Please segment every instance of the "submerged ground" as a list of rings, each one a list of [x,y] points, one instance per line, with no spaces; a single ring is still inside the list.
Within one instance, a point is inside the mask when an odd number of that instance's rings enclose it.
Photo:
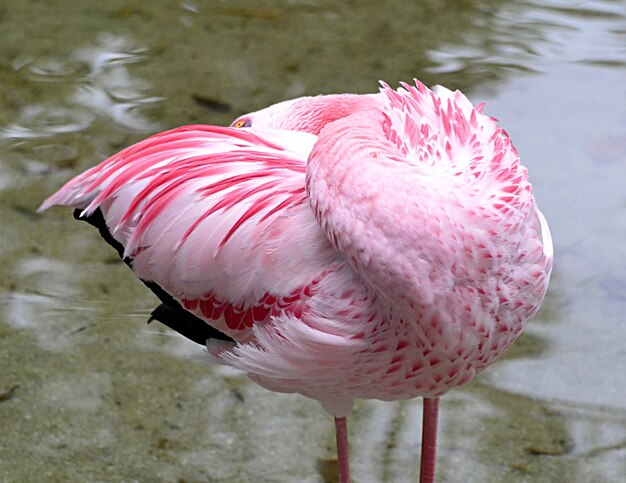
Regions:
[[[0,368],[0,481],[332,481],[335,473],[332,421],[315,402],[300,397],[268,393],[232,370],[206,365],[197,349],[161,327],[144,325],[156,301],[87,225],[72,221],[69,210],[56,209],[42,216],[33,213],[42,200],[73,175],[154,131],[189,123],[227,124],[238,115],[293,96],[335,92],[373,92],[379,78],[391,83],[412,78],[462,89],[476,102],[487,101],[485,112],[500,119],[530,170],[537,198],[552,228],[556,253],[553,281],[543,310],[507,356],[472,383],[443,399],[439,467],[440,482],[619,481],[626,480],[626,241],[626,1],[564,2],[461,0],[411,2],[397,1],[287,1],[131,2],[5,1],[0,7]],[[354,481],[414,482],[418,474],[421,400],[397,403],[359,402],[350,427]]]

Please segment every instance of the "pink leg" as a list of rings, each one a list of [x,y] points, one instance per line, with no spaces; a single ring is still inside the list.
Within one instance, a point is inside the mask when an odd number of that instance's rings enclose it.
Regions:
[[[340,483],[350,483],[349,465],[349,459],[348,438],[346,417],[337,418],[336,416],[335,421],[336,433],[337,451],[339,474],[339,479]]]
[[[423,398],[423,417],[421,461],[420,472],[420,483],[435,483],[436,452],[438,419],[439,398]]]

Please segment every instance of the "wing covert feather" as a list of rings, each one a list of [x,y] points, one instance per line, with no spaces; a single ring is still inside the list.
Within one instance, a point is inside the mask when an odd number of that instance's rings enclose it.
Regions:
[[[132,268],[141,279],[155,281],[188,309],[208,320],[214,320],[234,311],[242,317],[268,318],[270,304],[300,291],[341,257],[333,248],[316,222],[305,192],[306,159],[317,137],[306,133],[286,131],[256,131],[208,126],[188,126],[156,135],[130,147],[70,181],[41,205],[42,210],[54,204],[69,205],[89,213],[99,207],[114,238],[125,247],[125,256],[132,258]],[[198,307],[207,299],[215,306],[204,311]],[[246,320],[239,328],[249,328],[252,320]]]

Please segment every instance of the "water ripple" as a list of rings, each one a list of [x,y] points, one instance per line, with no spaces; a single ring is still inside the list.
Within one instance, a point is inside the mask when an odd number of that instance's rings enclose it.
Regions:
[[[443,44],[427,53],[432,64],[426,71],[440,75],[446,74],[455,79],[446,82],[454,84],[456,78],[483,77],[487,71],[494,81],[512,71],[532,73],[541,72],[556,61],[561,62],[565,61],[617,68],[626,68],[626,48],[618,49],[615,45],[625,45],[623,27],[625,14],[619,3],[599,0],[588,2],[583,6],[573,6],[556,0],[548,3],[528,0],[519,2],[503,3],[497,8],[483,8],[483,12],[470,20],[471,24],[462,40],[463,44]]]
[[[99,118],[106,118],[125,130],[140,132],[151,132],[159,129],[160,125],[147,119],[146,111],[159,103],[163,98],[146,95],[152,86],[150,82],[136,77],[130,72],[129,65],[146,60],[147,49],[133,46],[126,37],[102,33],[93,45],[78,48],[67,56],[44,56],[40,57],[18,56],[10,65],[24,80],[32,82],[63,82],[72,89],[64,97],[57,95],[58,104],[33,104],[25,106],[14,123],[0,129],[0,139],[29,140],[85,131],[91,128]]]
[[[4,305],[4,319],[12,328],[32,331],[38,346],[42,349],[53,352],[59,352],[94,341],[95,336],[86,334],[85,329],[90,326],[96,309],[83,306],[72,305],[69,301],[45,294],[21,292],[10,292],[0,296],[0,305]]]
[[[159,103],[163,98],[145,95],[152,86],[149,82],[132,76],[127,65],[145,60],[147,49],[133,47],[126,38],[109,34],[104,34],[99,37],[98,42],[95,46],[80,49],[75,53],[75,57],[88,65],[90,70],[88,83],[77,87],[71,97],[71,102],[89,109],[112,120],[121,127],[140,132],[148,132],[160,129],[160,124],[150,121],[144,114],[144,108],[153,106]]]
[[[22,77],[30,81],[51,82],[62,82],[75,81],[83,79],[87,76],[89,70],[85,64],[78,59],[49,56],[39,58],[22,56],[14,60],[11,64],[14,70],[22,74]]]
[[[24,108],[17,122],[6,127],[0,130],[0,137],[7,139],[28,139],[45,137],[68,133],[73,133],[87,130],[92,124],[95,118],[95,114],[84,109],[59,105],[32,105]]]

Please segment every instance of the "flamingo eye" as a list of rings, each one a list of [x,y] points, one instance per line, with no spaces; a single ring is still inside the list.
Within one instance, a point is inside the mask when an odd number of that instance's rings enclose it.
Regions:
[[[251,127],[252,123],[251,119],[247,118],[241,118],[231,124],[231,127],[238,128],[242,128]]]

